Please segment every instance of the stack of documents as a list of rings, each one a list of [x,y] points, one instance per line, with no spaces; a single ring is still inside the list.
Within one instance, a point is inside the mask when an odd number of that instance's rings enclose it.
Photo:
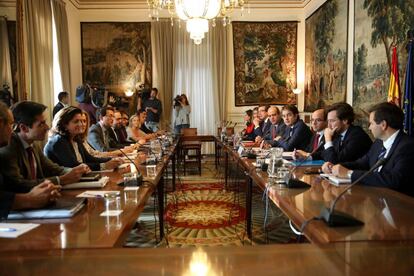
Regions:
[[[349,184],[351,183],[351,179],[349,178],[342,178],[338,177],[328,174],[320,174],[320,176],[327,179],[333,184],[336,186],[339,186],[341,184]]]
[[[69,184],[62,186],[62,189],[73,189],[92,188],[103,188],[109,181],[109,177],[103,177],[97,181],[79,182]]]
[[[85,199],[81,198],[75,198],[69,197],[71,198],[60,198],[56,200],[53,204],[46,207],[42,209],[38,209],[18,211],[12,211],[8,216],[7,220],[14,219],[35,219],[66,218],[71,217],[79,211],[84,205]]]

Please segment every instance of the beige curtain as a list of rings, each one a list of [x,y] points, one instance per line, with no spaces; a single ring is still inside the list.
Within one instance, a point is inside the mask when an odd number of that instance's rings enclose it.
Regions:
[[[29,86],[28,99],[46,105],[49,109],[50,114],[52,113],[53,103],[53,71],[52,28],[52,13],[50,0],[26,0],[24,3],[24,20],[27,32],[28,64],[28,72],[27,79]]]
[[[62,80],[63,90],[70,92],[72,91],[71,86],[70,64],[69,47],[69,43],[68,24],[65,3],[61,0],[52,0],[53,17],[55,21],[57,42],[58,46],[58,54]]]
[[[4,17],[0,17],[0,45],[2,45],[0,51],[0,89],[2,89],[3,84],[8,84],[9,88],[10,87],[9,91],[13,94],[13,86],[12,79],[11,64],[9,47],[9,43],[7,25],[7,19]]]
[[[163,106],[162,122],[166,125],[171,126],[172,118],[172,110],[173,86],[174,80],[173,71],[174,67],[173,62],[173,44],[171,24],[170,21],[165,21],[161,20],[156,22],[151,22],[151,36],[153,68],[153,87],[157,87],[159,91],[159,96]]]
[[[217,24],[214,28],[210,28],[210,38],[212,50],[212,75],[213,85],[214,105],[216,108],[216,114],[219,114],[219,120],[221,121],[226,120],[227,116],[227,93],[226,89],[227,83],[227,73],[228,69],[227,64],[227,33],[229,30],[230,26],[225,27],[221,24]]]

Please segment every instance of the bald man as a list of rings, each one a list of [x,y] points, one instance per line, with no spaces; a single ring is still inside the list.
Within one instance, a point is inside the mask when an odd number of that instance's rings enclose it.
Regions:
[[[269,144],[273,146],[274,140],[275,142],[276,137],[281,136],[285,132],[286,126],[281,118],[281,116],[279,108],[275,106],[273,106],[268,109],[268,116],[270,123],[271,123],[269,132],[265,135],[264,140],[265,140],[267,144]]]
[[[324,109],[318,109],[313,112],[311,118],[311,127],[314,133],[310,142],[306,150],[307,151],[301,150],[297,150],[295,154],[295,158],[300,159],[311,158],[314,160],[318,160],[323,159],[321,152],[324,150],[325,139],[324,136],[324,131],[327,126],[326,115]]]

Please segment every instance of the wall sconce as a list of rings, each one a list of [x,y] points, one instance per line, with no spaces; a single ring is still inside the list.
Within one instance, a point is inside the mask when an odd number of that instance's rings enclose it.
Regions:
[[[133,91],[130,89],[129,89],[125,91],[125,95],[126,97],[130,97],[134,95],[134,91]]]
[[[299,88],[295,88],[294,90],[293,88],[293,93],[297,95],[301,93],[303,91]]]

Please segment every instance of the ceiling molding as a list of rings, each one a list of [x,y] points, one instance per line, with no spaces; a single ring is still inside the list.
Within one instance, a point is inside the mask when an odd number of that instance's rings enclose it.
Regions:
[[[69,0],[78,10],[99,9],[148,9],[147,0]],[[304,8],[311,0],[249,0],[250,8],[253,9],[284,8]]]

